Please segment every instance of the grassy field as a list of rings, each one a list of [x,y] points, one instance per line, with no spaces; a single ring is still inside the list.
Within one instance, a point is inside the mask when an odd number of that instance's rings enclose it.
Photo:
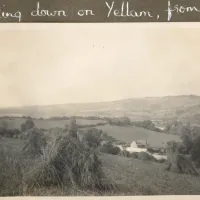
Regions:
[[[37,128],[41,128],[48,129],[56,127],[63,128],[64,128],[67,123],[68,125],[69,120],[47,120],[35,119],[33,120]],[[4,121],[7,123],[9,129],[20,128],[21,124],[25,122],[27,120],[20,118],[14,118],[12,119],[0,119],[0,126],[3,120]],[[93,120],[81,119],[77,119],[76,121],[78,125],[88,125],[100,123],[102,123],[105,121],[99,120]]]
[[[17,149],[15,150],[20,150],[22,147],[24,143],[24,141],[19,139],[9,138],[1,138],[0,141],[0,146],[2,146]]]
[[[117,183],[120,191],[122,191],[127,195],[190,195],[188,194],[196,195],[200,195],[200,177],[193,177],[189,175],[181,175],[174,172],[170,172],[164,171],[165,164],[155,163],[142,161],[129,158],[126,158],[118,156],[108,155],[109,154],[101,156],[102,161],[104,170],[108,177],[109,177]]]
[[[75,196],[96,195],[135,195],[200,195],[200,178],[187,175],[178,174],[174,172],[170,172],[164,171],[165,164],[149,162],[150,161],[142,161],[131,158],[125,158],[123,157],[105,154],[101,154],[100,157],[103,166],[103,170],[107,177],[108,177],[118,185],[116,191],[100,193],[93,191],[82,191],[78,189],[68,190],[67,188],[62,190],[57,188],[45,189],[42,188],[38,190],[38,189],[33,193],[28,195],[43,195],[48,196],[55,195],[53,196],[71,195]],[[0,145],[4,145],[18,149],[22,147],[24,141],[16,139],[7,139],[3,138],[0,142]]]
[[[133,126],[127,127],[118,126],[110,125],[100,125],[102,126],[97,126],[95,127],[101,129],[109,135],[117,139],[118,140],[123,141],[129,143],[136,140],[147,140],[151,146],[159,147],[163,147],[165,146],[167,141],[173,140],[177,141],[181,139],[176,135],[160,133],[152,131],[146,129]],[[64,128],[67,123],[68,125],[69,120],[46,120],[36,119],[38,120],[34,120],[36,127],[41,128],[48,129],[56,127],[63,128]],[[20,125],[25,122],[25,119],[17,118],[9,119],[0,119],[0,125],[5,120],[7,124],[9,129],[20,128]],[[98,123],[104,123],[104,121],[100,120],[77,119],[77,124],[80,125],[94,125]]]
[[[151,146],[158,147],[163,147],[165,146],[167,141],[173,140],[178,141],[180,140],[180,137],[176,135],[162,133],[151,131],[146,129],[133,126],[128,127],[124,127],[109,125],[106,125],[102,126],[97,126],[96,128],[102,129],[103,131],[107,132],[108,135],[112,136],[118,140],[123,141],[129,143],[136,140],[147,140]]]

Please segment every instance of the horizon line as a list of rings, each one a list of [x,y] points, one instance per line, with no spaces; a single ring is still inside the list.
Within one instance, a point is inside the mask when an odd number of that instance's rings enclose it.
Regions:
[[[32,104],[20,106],[0,106],[0,109],[17,108],[34,107],[49,106],[66,105],[66,104],[69,105],[80,104],[78,105],[83,104],[90,104],[107,103],[116,102],[120,101],[124,101],[136,99],[142,99],[153,98],[157,98],[174,97],[189,96],[200,97],[200,95],[190,94],[183,94],[181,95],[173,95],[157,96],[145,96],[137,97],[123,98],[115,100],[101,101],[85,102],[71,102],[65,103],[49,104]]]

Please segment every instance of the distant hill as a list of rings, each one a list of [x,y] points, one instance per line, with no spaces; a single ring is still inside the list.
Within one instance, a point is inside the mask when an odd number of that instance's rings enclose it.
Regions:
[[[12,108],[0,108],[0,116],[28,116],[41,117],[64,116],[76,115],[85,116],[112,116],[118,117],[126,115],[135,120],[149,119],[156,120],[171,119],[176,118],[184,120],[191,120],[195,123],[200,123],[200,96],[190,95],[182,95],[178,96],[152,97],[138,98],[128,99],[108,102],[90,103],[64,104],[55,105],[39,106],[14,107]]]

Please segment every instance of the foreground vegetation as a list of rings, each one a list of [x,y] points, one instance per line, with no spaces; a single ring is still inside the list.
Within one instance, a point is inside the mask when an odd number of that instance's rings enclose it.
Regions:
[[[32,196],[49,196],[56,195],[54,196],[70,195],[74,196],[106,195],[187,195],[200,195],[200,178],[188,175],[181,175],[174,172],[170,172],[164,171],[165,164],[156,163],[148,161],[141,161],[136,159],[123,157],[115,155],[103,154],[102,152],[98,157],[102,164],[102,170],[106,177],[115,184],[116,188],[114,187],[110,190],[101,190],[84,188],[74,185],[73,187],[65,186],[61,187],[57,186],[48,186],[32,187],[31,190],[26,190],[26,185],[22,185],[23,173],[19,169],[21,159],[20,156],[12,151],[12,154],[6,153],[7,163],[2,169],[2,151],[0,155],[1,159],[1,168],[0,178],[1,196],[31,195]],[[39,182],[38,176],[35,176],[39,169],[35,168],[36,172],[33,174],[29,173],[32,176],[31,180],[37,180],[39,185]],[[7,139],[6,142],[9,143],[14,139]],[[29,167],[31,162],[33,161],[27,160]],[[33,172],[31,169],[29,172]]]
[[[95,126],[95,128],[81,128],[76,122],[75,118],[70,118],[67,124],[60,128],[45,130],[37,127],[34,120],[29,118],[22,122],[19,130],[9,130],[5,122],[1,130],[0,149],[0,196],[39,195],[51,196],[70,195],[76,196],[83,195],[158,195],[189,194],[200,194],[200,178],[188,175],[165,171],[165,163],[158,163],[156,159],[144,152],[133,154],[123,151],[113,145],[116,140],[108,135],[118,136],[131,139],[133,131],[135,131],[134,137],[148,136],[151,141],[157,144],[164,140],[171,140],[179,136],[155,132],[137,127],[133,127],[125,126],[123,127],[112,125]],[[199,137],[191,135],[193,128],[191,131],[185,132],[180,150],[185,154],[191,154],[194,161],[200,163],[199,157],[200,153],[199,145],[200,141]],[[84,134],[80,136],[80,131]]]
[[[42,187],[47,191],[52,188],[57,188],[60,190],[68,192],[73,190],[74,188],[78,190],[89,190],[98,192],[107,191],[112,191],[115,187],[114,182],[106,177],[103,171],[101,162],[98,155],[100,153],[94,148],[89,146],[78,138],[77,131],[77,125],[73,119],[70,123],[68,129],[61,132],[49,140],[47,140],[46,136],[40,129],[36,128],[33,122],[29,118],[24,125],[22,123],[22,129],[24,129],[22,140],[24,144],[21,148],[12,148],[4,145],[0,150],[0,192],[1,196],[35,195]],[[1,137],[2,142],[6,142]]]
[[[200,195],[200,178],[188,175],[183,174],[181,175],[174,172],[169,172],[164,170],[166,164],[162,164],[148,161],[143,161],[131,158],[127,158],[105,154],[105,155],[100,156],[103,164],[103,168],[105,172],[108,177],[115,181],[119,188],[120,188],[121,194],[128,195],[190,195]]]

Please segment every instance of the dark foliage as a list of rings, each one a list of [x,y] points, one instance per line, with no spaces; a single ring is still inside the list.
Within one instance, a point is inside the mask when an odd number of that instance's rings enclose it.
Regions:
[[[90,128],[92,129],[86,130],[88,131],[84,134],[83,141],[85,141],[89,147],[94,148],[95,148],[99,147],[102,141],[102,130],[94,128]]]
[[[21,126],[21,131],[24,132],[35,127],[35,125],[32,119],[30,118],[29,118],[24,122],[26,123],[22,123]]]
[[[126,126],[132,125],[131,124],[131,122],[129,118],[127,117],[123,117],[119,118],[106,118],[107,123],[111,125]]]
[[[194,139],[193,143],[193,147],[191,151],[192,160],[195,161],[195,162],[198,168],[199,166],[200,168],[200,136],[198,137],[195,139]]]
[[[0,136],[8,138],[13,138],[17,137],[21,134],[20,130],[16,129],[6,129],[1,127],[0,130]]]
[[[154,123],[150,120],[145,120],[141,122],[133,122],[132,124],[138,127],[140,127],[150,130],[158,132],[164,132],[162,130],[156,127]]]
[[[112,143],[107,143],[103,145],[100,150],[102,153],[106,153],[114,155],[119,155],[121,150],[120,149],[119,147],[115,147]]]

